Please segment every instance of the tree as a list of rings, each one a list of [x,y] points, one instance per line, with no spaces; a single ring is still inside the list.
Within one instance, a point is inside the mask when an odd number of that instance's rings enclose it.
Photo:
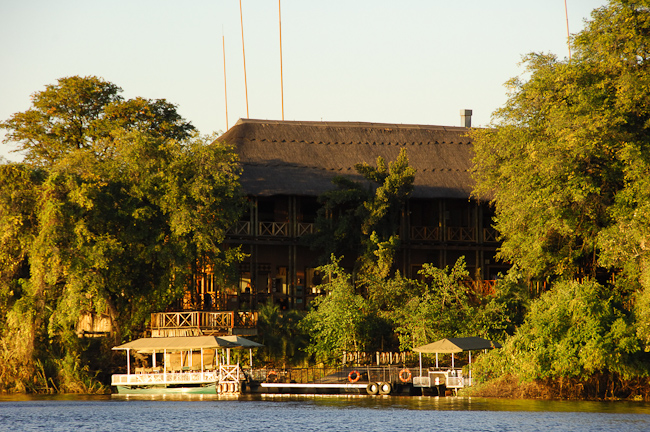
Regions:
[[[238,219],[241,206],[238,162],[232,147],[191,132],[194,128],[180,117],[173,106],[162,100],[151,101],[140,98],[124,102],[117,94],[119,87],[96,78],[66,78],[34,95],[34,106],[25,113],[17,113],[1,125],[10,130],[8,138],[18,140],[28,163],[0,165],[0,205],[10,210],[0,218],[0,230],[6,234],[0,242],[0,309],[8,311],[0,329],[3,385],[35,390],[52,382],[62,391],[79,389],[80,381],[92,384],[82,361],[83,348],[75,332],[80,316],[93,312],[110,314],[117,341],[137,334],[153,311],[164,310],[189,287],[199,266],[210,267],[225,278],[230,265],[240,254],[238,249],[226,250],[221,247],[228,226]],[[39,366],[44,380],[35,387],[28,376],[35,376]]]
[[[628,378],[646,373],[647,367],[639,356],[640,348],[636,335],[619,298],[606,287],[593,281],[575,282],[561,282],[533,302],[523,325],[519,327],[513,337],[508,339],[502,350],[496,350],[480,360],[476,374],[483,379],[510,374],[527,381],[551,378],[573,378],[587,380],[595,374],[615,374]]]
[[[508,81],[511,92],[505,106],[494,113],[492,128],[474,131],[476,155],[474,175],[477,181],[476,195],[491,197],[496,208],[496,227],[504,238],[499,256],[518,265],[534,277],[571,276],[597,276],[605,269],[614,270],[630,267],[639,272],[646,264],[650,220],[645,197],[647,192],[650,115],[650,47],[647,42],[650,35],[649,1],[632,2],[613,0],[607,5],[594,11],[584,30],[573,39],[573,58],[561,61],[551,54],[530,54],[524,58],[529,78]]]
[[[392,254],[399,245],[398,233],[401,213],[404,203],[413,190],[415,170],[409,166],[406,150],[402,149],[395,161],[388,163],[381,157],[377,158],[376,167],[365,164],[358,164],[354,167],[373,187],[342,177],[336,177],[333,181],[337,188],[322,195],[318,200],[323,204],[316,218],[317,234],[307,238],[313,248],[323,250],[322,261],[326,262],[331,256],[353,256],[356,262],[355,276],[357,270],[368,272],[376,265],[380,254],[386,257],[390,254],[391,260],[383,260],[392,264]]]
[[[304,358],[305,347],[307,346],[308,338],[301,325],[300,321],[304,316],[299,310],[290,310],[282,311],[279,306],[270,301],[259,308],[258,330],[264,347],[260,350],[266,355],[266,360],[285,369],[288,363],[297,364]]]
[[[363,322],[367,312],[367,302],[361,295],[355,293],[350,275],[341,268],[336,257],[332,256],[332,263],[319,268],[320,272],[326,275],[328,281],[316,288],[324,290],[327,294],[316,299],[313,303],[312,308],[302,322],[305,329],[310,335],[311,341],[308,351],[315,356],[317,360],[329,363],[334,362],[341,357],[342,353],[348,351],[363,351],[368,341],[363,335]]]
[[[9,130],[3,141],[18,143],[18,151],[24,152],[24,162],[38,166],[51,167],[63,158],[77,150],[86,150],[91,152],[97,157],[112,157],[113,133],[134,130],[165,138],[181,140],[189,137],[194,128],[190,123],[184,121],[176,111],[176,107],[163,99],[151,100],[140,98],[125,101],[119,94],[123,90],[116,85],[94,76],[86,77],[73,76],[59,79],[57,84],[46,86],[45,90],[32,94],[32,107],[26,111],[14,114],[10,119],[0,123],[0,127]]]
[[[481,336],[492,339],[504,337],[505,319],[505,311],[502,303],[493,298],[475,293],[466,283],[469,277],[464,258],[460,257],[452,268],[440,269],[426,263],[420,273],[425,281],[419,283],[411,281],[418,289],[405,298],[403,306],[393,308],[392,317],[400,342],[400,349],[407,350],[442,338],[472,336]]]

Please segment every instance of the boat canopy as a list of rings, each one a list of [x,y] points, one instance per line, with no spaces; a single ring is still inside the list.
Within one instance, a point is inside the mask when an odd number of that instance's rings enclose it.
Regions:
[[[189,336],[187,337],[165,337],[145,338],[137,339],[127,343],[114,347],[113,350],[132,350],[138,352],[151,353],[155,351],[160,352],[164,350],[171,351],[179,351],[222,348],[234,348],[238,345],[214,336]]]
[[[457,353],[465,351],[478,350],[497,348],[501,348],[501,344],[479,337],[463,337],[461,338],[446,338],[429,344],[414,348],[413,351],[423,353]]]

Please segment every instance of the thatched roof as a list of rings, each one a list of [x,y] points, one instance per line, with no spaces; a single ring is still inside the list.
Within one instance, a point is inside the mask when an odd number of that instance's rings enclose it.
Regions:
[[[473,183],[469,173],[473,151],[467,128],[456,127],[346,122],[311,122],[241,119],[219,139],[236,147],[243,169],[241,181],[246,193],[257,196],[289,195],[317,196],[333,187],[331,179],[339,174],[361,180],[353,165],[366,162],[375,167],[377,158],[381,156],[389,163],[395,160],[402,148],[406,148],[410,166],[416,169],[413,197],[428,198],[469,198]]]

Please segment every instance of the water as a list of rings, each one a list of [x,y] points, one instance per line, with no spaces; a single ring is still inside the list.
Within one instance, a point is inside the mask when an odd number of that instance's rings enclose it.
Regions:
[[[386,432],[443,430],[452,431],[650,431],[650,404],[643,402],[580,402],[418,397],[321,396],[281,397],[246,396],[239,399],[207,396],[183,397],[166,397],[54,396],[48,397],[0,396],[0,431],[180,431],[232,431],[245,432],[268,431],[299,432],[322,431],[369,431]]]

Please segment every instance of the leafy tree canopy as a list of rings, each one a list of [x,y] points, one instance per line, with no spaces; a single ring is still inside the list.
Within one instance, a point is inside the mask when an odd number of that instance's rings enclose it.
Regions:
[[[190,123],[184,121],[176,111],[176,107],[163,99],[151,100],[140,98],[125,100],[118,94],[123,90],[116,85],[94,76],[86,77],[73,76],[59,79],[57,84],[47,85],[46,89],[32,94],[32,107],[26,111],[14,114],[7,120],[0,123],[0,127],[9,130],[3,142],[14,142],[19,144],[18,151],[24,152],[25,162],[40,166],[51,166],[75,150],[83,149],[92,151],[98,157],[112,156],[111,150],[115,133],[126,131],[139,131],[155,136],[182,140],[189,137],[194,128]]]
[[[584,30],[573,39],[573,58],[558,60],[554,55],[535,53],[525,56],[527,78],[515,78],[507,83],[511,91],[506,105],[494,113],[492,128],[474,131],[476,154],[474,175],[477,181],[476,195],[491,197],[496,208],[496,227],[504,238],[500,255],[536,277],[597,275],[604,269],[625,269],[628,274],[637,275],[647,267],[650,238],[650,209],[648,205],[650,168],[650,2],[613,0],[605,6],[594,11]]]
[[[13,389],[36,386],[29,376],[42,376],[41,385],[47,386],[53,376],[61,390],[74,390],[83,379],[82,348],[75,332],[79,318],[93,312],[109,314],[118,342],[137,333],[153,311],[164,310],[190,286],[199,268],[211,268],[223,283],[231,263],[241,255],[238,249],[224,250],[221,246],[227,227],[238,219],[241,208],[241,194],[238,181],[240,171],[234,149],[216,141],[214,136],[200,136],[165,100],[120,99],[119,87],[95,77],[68,77],[34,95],[32,107],[0,124],[9,131],[6,139],[18,141],[25,156],[25,164],[0,164],[0,277],[0,359],[0,381]],[[40,364],[40,375],[34,375]]]

